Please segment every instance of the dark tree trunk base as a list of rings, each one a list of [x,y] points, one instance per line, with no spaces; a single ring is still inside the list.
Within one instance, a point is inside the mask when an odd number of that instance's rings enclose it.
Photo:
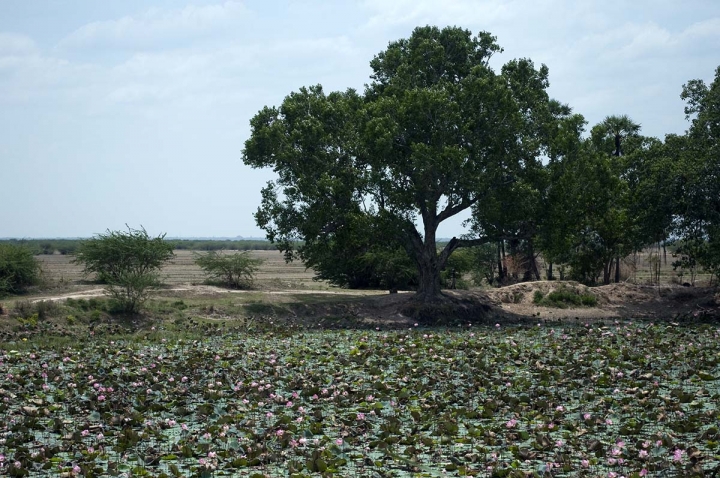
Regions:
[[[407,302],[400,311],[404,316],[409,317],[424,325],[439,325],[459,323],[486,323],[491,316],[492,305],[488,302],[481,300],[476,297],[457,297],[449,294],[429,295],[417,294]]]

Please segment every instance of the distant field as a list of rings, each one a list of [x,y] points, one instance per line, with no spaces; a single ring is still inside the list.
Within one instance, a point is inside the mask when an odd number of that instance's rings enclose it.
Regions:
[[[264,260],[256,276],[256,284],[263,288],[328,288],[325,283],[311,280],[315,273],[311,270],[306,270],[301,262],[286,263],[283,256],[279,251],[271,250],[255,250],[250,252],[252,257]],[[195,251],[181,250],[176,250],[174,259],[162,269],[161,273],[164,283],[171,285],[202,283],[205,279],[203,272],[194,262],[193,255]],[[72,264],[73,256],[67,255],[53,254],[55,255],[40,255],[36,256],[48,280],[54,284],[72,283],[84,280],[81,266]]]
[[[286,263],[282,254],[275,250],[251,250],[251,256],[264,260],[256,277],[256,286],[265,289],[328,289],[328,283],[313,281],[314,272],[306,269],[300,261]],[[198,251],[182,250],[175,250],[175,258],[162,269],[163,282],[169,285],[192,284],[201,284],[205,279],[202,270],[194,264],[193,255]],[[51,285],[69,285],[85,279],[80,266],[71,263],[73,256],[57,254],[49,255],[41,254],[36,256],[41,265],[46,277]],[[652,283],[652,271],[658,256],[656,252],[644,251],[633,256],[629,256],[623,260],[621,267],[623,281],[645,284]],[[671,265],[675,259],[668,251],[667,260],[660,255],[660,284],[690,282],[689,273],[680,278]],[[711,277],[707,274],[698,274],[695,280],[697,284],[706,283]],[[546,264],[540,259],[539,266],[544,280]],[[559,276],[559,271],[556,265],[554,275]],[[224,251],[229,254],[235,251]]]
[[[689,272],[685,272],[683,276],[678,275],[679,270],[674,270],[672,264],[678,259],[672,255],[668,250],[665,256],[661,250],[659,254],[657,250],[646,250],[639,253],[626,257],[621,266],[621,270],[623,277],[627,277],[630,281],[638,283],[651,283],[655,265],[659,260],[659,283],[676,283],[691,282],[691,278]],[[704,283],[710,280],[710,274],[698,274],[695,278],[695,283]]]

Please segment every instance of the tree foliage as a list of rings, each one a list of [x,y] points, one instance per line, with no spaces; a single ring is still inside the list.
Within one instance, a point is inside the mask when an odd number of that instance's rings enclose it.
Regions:
[[[418,297],[431,302],[440,295],[440,274],[455,248],[485,243],[491,239],[478,227],[479,236],[470,238],[452,238],[439,252],[436,241],[437,226],[449,218],[482,202],[492,191],[521,174],[526,167],[537,164],[546,139],[546,124],[554,120],[547,93],[548,71],[544,65],[537,70],[529,59],[513,60],[496,73],[489,65],[490,56],[502,50],[489,33],[483,32],[473,37],[469,31],[458,28],[416,28],[410,38],[393,42],[370,62],[373,74],[364,94],[351,90],[326,94],[320,85],[302,89],[287,96],[280,107],[264,108],[251,121],[251,133],[243,152],[244,163],[254,167],[272,167],[279,176],[262,190],[262,203],[255,216],[259,227],[291,257],[295,254],[322,272],[327,261],[317,260],[329,249],[352,250],[359,226],[373,232],[372,241],[386,243],[390,250],[403,250],[418,272]],[[296,249],[293,244],[302,239],[305,243]]]
[[[717,67],[713,82],[708,86],[701,80],[690,80],[683,88],[681,98],[686,101],[685,113],[691,124],[684,141],[677,145],[681,156],[684,160],[678,178],[680,194],[676,209],[675,232],[683,241],[680,253],[689,256],[703,268],[717,276],[720,275],[720,67]]]
[[[9,244],[0,244],[0,296],[19,293],[24,291],[28,287],[37,284],[40,278],[40,266],[30,250],[21,245]]]
[[[252,287],[255,275],[262,260],[251,257],[248,251],[229,254],[225,254],[215,251],[211,251],[204,254],[195,254],[195,263],[202,268],[210,280],[219,282],[229,287],[237,289],[246,289]]]
[[[163,264],[173,257],[172,244],[164,240],[165,234],[154,237],[148,235],[144,228],[138,230],[128,227],[127,231],[108,231],[103,234],[97,234],[90,240],[82,241],[78,247],[74,263],[83,265],[86,274],[94,274],[98,280],[108,285],[107,290],[118,303],[122,311],[130,313],[138,312],[140,307],[148,297],[151,288],[159,285],[159,271]]]

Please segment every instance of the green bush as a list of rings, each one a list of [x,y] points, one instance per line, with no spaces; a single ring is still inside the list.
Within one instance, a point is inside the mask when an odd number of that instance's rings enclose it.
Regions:
[[[58,315],[60,311],[60,308],[56,302],[48,300],[44,300],[34,303],[35,310],[40,320],[42,320]]]
[[[19,318],[27,318],[35,313],[35,309],[33,306],[33,304],[26,300],[24,300],[15,302],[12,313],[12,316]]]
[[[20,245],[5,243],[0,244],[0,296],[19,293],[24,291],[27,287],[38,283],[40,278],[40,266],[30,250]]]
[[[16,318],[23,327],[27,329],[35,329],[37,326],[39,317],[36,313],[26,317],[17,316]]]
[[[205,254],[195,254],[195,263],[201,267],[211,282],[218,282],[226,286],[238,289],[242,289],[251,287],[254,280],[254,275],[263,260],[251,258],[248,251],[231,254],[223,254],[215,251],[211,251]]]
[[[566,308],[570,306],[580,307],[585,306],[591,307],[597,305],[597,299],[594,295],[587,293],[583,293],[575,289],[563,286],[551,292],[546,296],[540,291],[534,291],[533,303],[542,306],[549,307]]]
[[[128,228],[128,232],[120,231],[108,231],[104,234],[100,234],[89,240],[80,242],[74,263],[83,265],[86,274],[94,273],[98,280],[108,284],[108,291],[121,312],[136,313],[148,297],[151,288],[159,285],[159,271],[163,264],[173,257],[172,244],[164,240],[165,234],[151,239],[143,227],[139,230]]]

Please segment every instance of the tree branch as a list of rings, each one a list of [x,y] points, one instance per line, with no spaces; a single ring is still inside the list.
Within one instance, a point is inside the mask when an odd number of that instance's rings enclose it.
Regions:
[[[453,251],[461,247],[468,247],[479,246],[492,241],[489,237],[484,237],[473,239],[458,239],[454,236],[446,245],[440,254],[438,261],[440,270],[444,269],[446,263]]]
[[[478,195],[475,199],[464,199],[458,204],[451,206],[449,205],[438,214],[437,219],[439,223],[449,218],[470,207],[478,201],[479,197]]]

